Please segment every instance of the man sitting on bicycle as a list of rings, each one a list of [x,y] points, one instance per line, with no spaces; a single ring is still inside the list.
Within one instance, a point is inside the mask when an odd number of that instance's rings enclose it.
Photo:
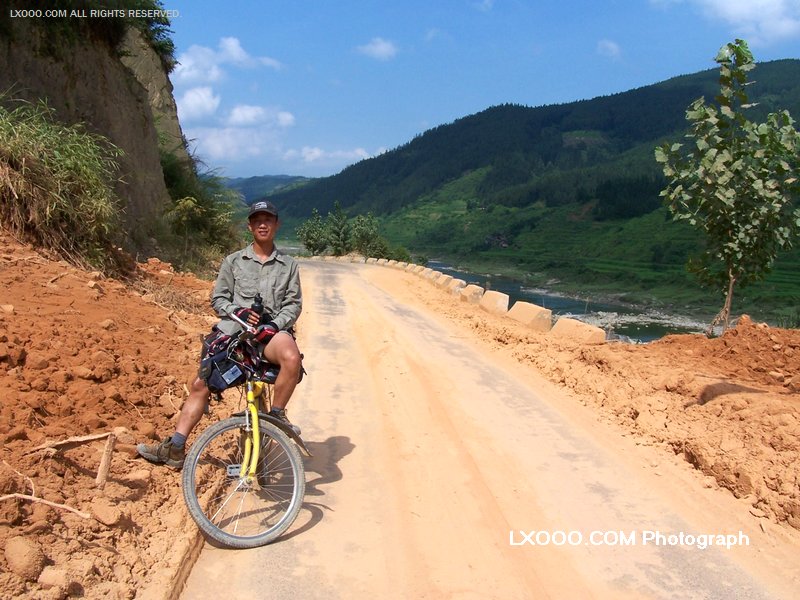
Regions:
[[[248,217],[248,227],[253,236],[253,244],[226,257],[221,265],[212,295],[211,304],[221,319],[204,345],[203,356],[211,339],[235,335],[242,327],[227,315],[232,314],[251,325],[258,325],[261,317],[250,308],[257,294],[261,296],[265,311],[271,318],[267,325],[275,331],[264,348],[263,355],[268,362],[279,365],[280,371],[274,385],[271,415],[283,421],[299,434],[299,429],[288,421],[285,410],[299,378],[302,367],[301,356],[293,334],[293,327],[302,311],[302,298],[298,267],[296,261],[275,247],[274,238],[279,226],[277,209],[271,202],[261,201],[251,205]],[[136,449],[140,455],[151,462],[179,469],[183,467],[186,439],[202,417],[210,398],[210,392],[205,380],[199,374],[194,379],[188,396],[179,414],[174,434],[159,444],[139,444]]]

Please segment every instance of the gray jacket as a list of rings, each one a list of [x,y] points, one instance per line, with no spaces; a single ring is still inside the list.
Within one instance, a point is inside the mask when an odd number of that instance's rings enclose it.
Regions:
[[[211,304],[221,320],[216,327],[230,336],[241,330],[241,326],[227,316],[226,311],[231,313],[238,308],[250,308],[258,291],[260,292],[265,309],[271,316],[271,320],[282,330],[287,330],[295,324],[302,310],[302,296],[298,266],[295,260],[276,248],[264,263],[255,255],[252,243],[245,248],[229,255],[223,261],[212,293]]]

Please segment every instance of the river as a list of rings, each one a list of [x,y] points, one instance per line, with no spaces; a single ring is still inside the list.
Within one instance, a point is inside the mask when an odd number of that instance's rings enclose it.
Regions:
[[[689,317],[666,314],[662,312],[606,302],[572,298],[550,291],[527,286],[516,280],[506,277],[472,273],[452,266],[437,260],[431,260],[426,264],[430,268],[485,288],[505,293],[509,296],[509,307],[517,301],[526,301],[551,310],[554,316],[562,316],[574,318],[600,327],[608,331],[610,339],[619,339],[636,343],[644,343],[658,339],[668,334],[687,333],[696,333],[704,331],[708,324]]]

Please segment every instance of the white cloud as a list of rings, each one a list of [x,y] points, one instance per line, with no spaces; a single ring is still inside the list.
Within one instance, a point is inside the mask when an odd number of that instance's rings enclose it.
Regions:
[[[195,154],[207,164],[211,164],[231,175],[244,176],[285,173],[312,176],[322,176],[339,171],[349,165],[372,156],[363,148],[330,151],[316,146],[305,146],[299,149],[286,149],[284,142],[284,131],[267,123],[248,127],[191,127],[184,130]]]
[[[273,125],[284,128],[294,125],[295,119],[292,113],[271,108],[266,108],[261,106],[245,105],[237,105],[231,111],[226,121],[227,125],[232,127],[253,126],[251,125],[264,124]]]
[[[737,35],[756,45],[765,45],[774,41],[800,36],[800,0],[682,0],[697,6],[711,21],[722,21],[731,27]],[[667,8],[671,5],[679,3],[681,0],[650,0],[652,4],[663,6]]]
[[[240,162],[267,154],[279,152],[280,146],[279,138],[275,131],[269,128],[257,127],[201,127],[187,129],[185,133],[188,139],[192,140],[193,151],[204,161],[215,164]]]
[[[239,40],[232,37],[225,37],[220,39],[218,56],[221,62],[237,64],[246,64],[252,60],[248,53],[244,51]]]
[[[431,28],[426,31],[425,37],[425,41],[429,42],[441,36],[441,31],[437,28]]]
[[[263,107],[246,105],[236,105],[232,110],[228,118],[227,123],[231,126],[244,126],[256,124],[263,121],[266,117],[266,111]]]
[[[196,87],[188,90],[181,96],[177,99],[177,103],[179,118],[181,122],[189,121],[209,116],[214,114],[220,103],[221,97],[214,94],[212,88],[208,87]]]
[[[224,75],[223,65],[231,65],[241,68],[255,68],[262,66],[278,70],[284,66],[276,59],[268,57],[253,57],[243,49],[239,40],[233,37],[226,37],[221,39],[216,50],[207,47],[195,45],[190,46],[188,50],[178,56],[178,64],[170,77],[176,85],[188,85],[200,83],[213,83],[222,79]]]
[[[398,47],[392,42],[379,37],[375,37],[367,44],[357,47],[357,50],[361,53],[372,58],[379,60],[388,60],[394,58],[398,51]]]
[[[758,44],[765,44],[771,41],[800,35],[800,0],[695,0],[709,16],[723,20],[735,28],[751,41]]]
[[[616,42],[606,39],[601,39],[597,44],[597,53],[608,58],[617,59],[621,56],[621,48]]]
[[[369,158],[370,154],[364,149],[359,147],[352,150],[345,150],[327,151],[317,147],[304,146],[301,150],[289,150],[285,152],[284,158],[288,160],[294,160],[300,158],[303,162],[308,163],[324,162],[333,164],[350,163]]]
[[[293,114],[289,112],[285,111],[278,111],[276,115],[276,120],[277,124],[281,127],[288,127],[293,126],[295,122],[295,118]]]
[[[178,63],[171,76],[176,83],[183,83],[187,84],[196,83],[210,83],[218,81],[222,76],[222,71],[217,64],[218,60],[214,51],[204,47],[193,45],[185,52],[178,57]]]

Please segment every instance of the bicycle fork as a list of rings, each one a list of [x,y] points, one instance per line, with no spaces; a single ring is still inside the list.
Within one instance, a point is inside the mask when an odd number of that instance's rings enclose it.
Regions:
[[[260,439],[258,404],[256,399],[262,392],[263,383],[254,381],[248,379],[246,383],[246,391],[247,409],[245,413],[246,417],[246,426],[245,428],[248,433],[244,441],[244,454],[239,473],[240,478],[244,478],[249,482],[255,478],[258,462],[260,455]]]

